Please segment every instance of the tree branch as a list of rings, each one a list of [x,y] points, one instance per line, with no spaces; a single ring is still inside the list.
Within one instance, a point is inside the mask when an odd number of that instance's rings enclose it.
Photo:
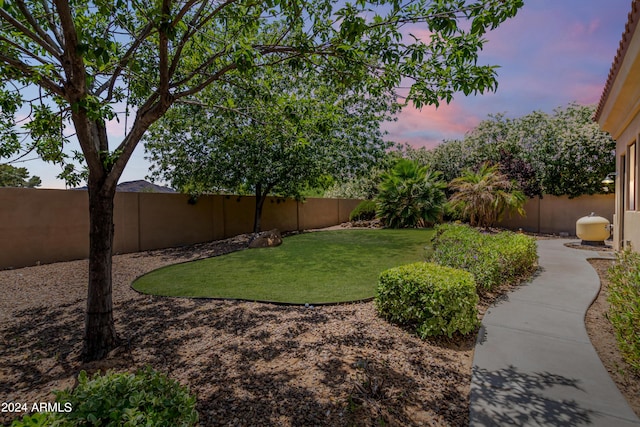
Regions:
[[[169,40],[167,33],[167,27],[171,24],[164,19],[167,19],[170,13],[170,0],[163,0],[162,7],[162,21],[159,30],[159,91],[161,98],[163,98],[169,95],[169,85],[170,81],[169,66],[169,54],[168,50]]]
[[[4,9],[0,8],[0,18],[33,41],[53,56],[59,59],[61,55],[61,52],[57,50],[46,41],[43,39],[36,33],[32,31],[6,12]]]
[[[27,77],[38,77],[38,84],[52,93],[63,98],[67,97],[65,89],[54,82],[50,79],[36,72],[33,68],[33,66],[28,65],[14,58],[7,56],[0,52],[0,63],[5,63],[17,69]]]
[[[73,107],[86,98],[87,93],[86,76],[86,70],[82,56],[77,54],[78,38],[69,3],[65,0],[55,0],[56,11],[59,17],[62,33],[65,44],[61,62],[66,74],[66,94],[65,98],[70,104],[72,108],[72,117],[80,145],[84,154],[91,175],[99,174],[98,180],[106,173],[100,157],[100,142],[93,139],[91,125],[86,113],[83,109]]]
[[[63,46],[64,40],[57,27],[53,19],[52,18],[53,14],[50,9],[47,0],[41,0],[41,3],[44,9],[46,14],[46,18],[50,28],[56,38],[57,42],[59,46]]]
[[[24,1],[16,1],[18,6],[23,15],[38,35],[52,47],[57,51],[56,56],[60,56],[62,54],[61,45],[63,43],[57,43],[47,34],[33,17],[26,6]],[[44,0],[42,3],[45,4]]]
[[[237,65],[234,63],[226,65],[219,70],[215,73],[199,84],[189,89],[182,92],[179,92],[174,95],[174,98],[177,99],[189,96],[199,92],[213,82],[220,79],[225,74],[232,70],[237,69]]]
[[[135,39],[133,43],[121,59],[109,79],[96,90],[95,94],[99,96],[103,91],[108,89],[108,99],[111,99],[114,88],[117,81],[128,62],[138,48],[142,44],[146,37],[150,34],[153,27],[151,23],[148,23],[143,29],[139,35]]]

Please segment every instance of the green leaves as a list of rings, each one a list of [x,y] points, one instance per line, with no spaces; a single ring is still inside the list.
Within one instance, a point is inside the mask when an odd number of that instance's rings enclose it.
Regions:
[[[383,141],[379,126],[381,121],[387,119],[387,102],[392,105],[393,99],[387,94],[365,98],[330,86],[313,74],[293,73],[284,65],[273,69],[254,68],[241,73],[229,75],[229,84],[214,85],[201,95],[198,104],[177,105],[151,129],[145,144],[152,163],[157,165],[153,176],[171,181],[175,187],[191,193],[223,191],[254,193],[259,187],[264,194],[298,197],[306,188],[325,188],[333,182],[362,173],[383,156],[388,144]]]
[[[401,159],[396,164],[392,170],[382,175],[382,181],[379,186],[379,192],[376,198],[378,209],[378,216],[384,225],[391,228],[401,228],[424,227],[440,220],[444,203],[446,199],[444,192],[445,184],[440,181],[440,174],[431,172],[426,168],[413,161]]]
[[[29,177],[29,173],[26,168],[21,168],[6,164],[0,164],[0,187],[18,187],[33,188],[41,185],[41,180],[38,176]]]
[[[473,277],[470,273],[460,270],[431,263],[414,263],[390,269],[380,274],[375,300],[375,305],[378,312],[389,321],[412,329],[422,338],[445,335],[451,337],[456,333],[466,334],[474,331],[478,324],[477,311],[478,298]]]
[[[618,344],[626,362],[630,365],[635,372],[640,373],[640,254],[627,247],[622,252],[618,252],[616,262],[609,270],[609,295],[607,299],[610,305],[608,316],[615,330]]]
[[[96,97],[88,95],[79,101],[71,104],[71,109],[77,113],[81,111],[92,121],[104,121],[113,119],[115,116],[112,105],[103,103]]]
[[[163,374],[147,367],[139,370],[135,374],[108,372],[103,375],[96,373],[90,378],[85,371],[81,371],[78,377],[78,384],[73,390],[55,391],[56,401],[63,409],[70,408],[70,411],[43,413],[26,416],[22,419],[13,423],[12,427],[59,426],[69,427],[90,425],[95,426],[109,426],[113,425],[135,427],[151,426],[168,427],[181,426],[186,427],[198,425],[199,416],[195,408],[197,399],[190,394],[188,389]]]
[[[447,182],[462,175],[465,169],[476,169],[486,162],[498,164],[498,169],[510,179],[516,181],[526,196],[533,197],[544,194],[575,197],[584,194],[602,193],[601,179],[615,168],[614,159],[615,141],[606,133],[600,131],[597,124],[591,120],[595,107],[570,104],[549,114],[538,111],[516,118],[508,118],[503,114],[493,115],[483,121],[462,140],[445,141],[421,158],[422,162],[443,173]],[[409,151],[407,155],[416,154]]]
[[[503,232],[496,234],[484,234],[467,225],[443,224],[436,227],[436,234],[433,240],[432,249],[430,260],[438,264],[465,270],[473,274],[476,283],[480,291],[493,289],[504,283],[513,283],[533,272],[537,263],[537,248],[535,239],[525,235],[508,232]]]

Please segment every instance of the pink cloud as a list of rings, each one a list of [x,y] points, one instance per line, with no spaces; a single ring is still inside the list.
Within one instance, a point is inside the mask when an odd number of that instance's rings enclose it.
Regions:
[[[126,118],[125,111],[127,106],[124,103],[112,104],[113,109],[116,114],[115,118],[111,120],[106,122],[106,126],[107,132],[110,137],[119,138],[124,138],[126,133],[125,122],[129,130],[132,125],[135,118],[135,110],[131,110],[128,119]]]
[[[567,35],[575,39],[585,37],[593,36],[601,27],[601,22],[599,18],[595,18],[587,22],[574,22],[569,28]]]
[[[478,116],[467,111],[459,104],[453,103],[442,105],[438,108],[431,106],[425,107],[420,110],[412,107],[407,107],[399,114],[396,122],[385,123],[382,128],[388,132],[388,139],[400,143],[408,143],[416,147],[432,147],[447,139],[463,138],[464,134],[475,127],[481,120]]]

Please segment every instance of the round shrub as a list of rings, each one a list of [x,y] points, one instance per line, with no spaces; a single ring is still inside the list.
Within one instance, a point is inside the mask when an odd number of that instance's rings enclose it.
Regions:
[[[349,219],[351,221],[362,221],[371,220],[375,219],[376,213],[376,203],[372,200],[364,200],[359,203],[353,210],[350,214]]]
[[[446,335],[450,337],[457,332],[464,334],[474,331],[478,324],[477,309],[478,297],[473,276],[468,272],[431,263],[414,263],[386,270],[380,275],[374,303],[379,313],[390,322],[411,328],[421,337]]]
[[[63,408],[70,407],[70,412],[56,412],[27,415],[20,421],[13,422],[12,427],[33,426],[38,425],[72,427],[81,426],[181,426],[185,427],[197,425],[199,417],[195,408],[196,398],[190,395],[189,390],[165,375],[148,367],[134,374],[109,372],[103,376],[97,373],[90,379],[84,370],[79,375],[77,388],[55,392],[56,400]]]

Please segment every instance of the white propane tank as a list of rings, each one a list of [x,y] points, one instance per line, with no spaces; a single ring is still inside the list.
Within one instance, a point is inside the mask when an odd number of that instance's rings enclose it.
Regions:
[[[583,240],[583,244],[604,244],[604,241],[610,237],[610,222],[605,218],[595,215],[593,212],[588,216],[583,217],[577,220],[576,225],[576,235]]]

